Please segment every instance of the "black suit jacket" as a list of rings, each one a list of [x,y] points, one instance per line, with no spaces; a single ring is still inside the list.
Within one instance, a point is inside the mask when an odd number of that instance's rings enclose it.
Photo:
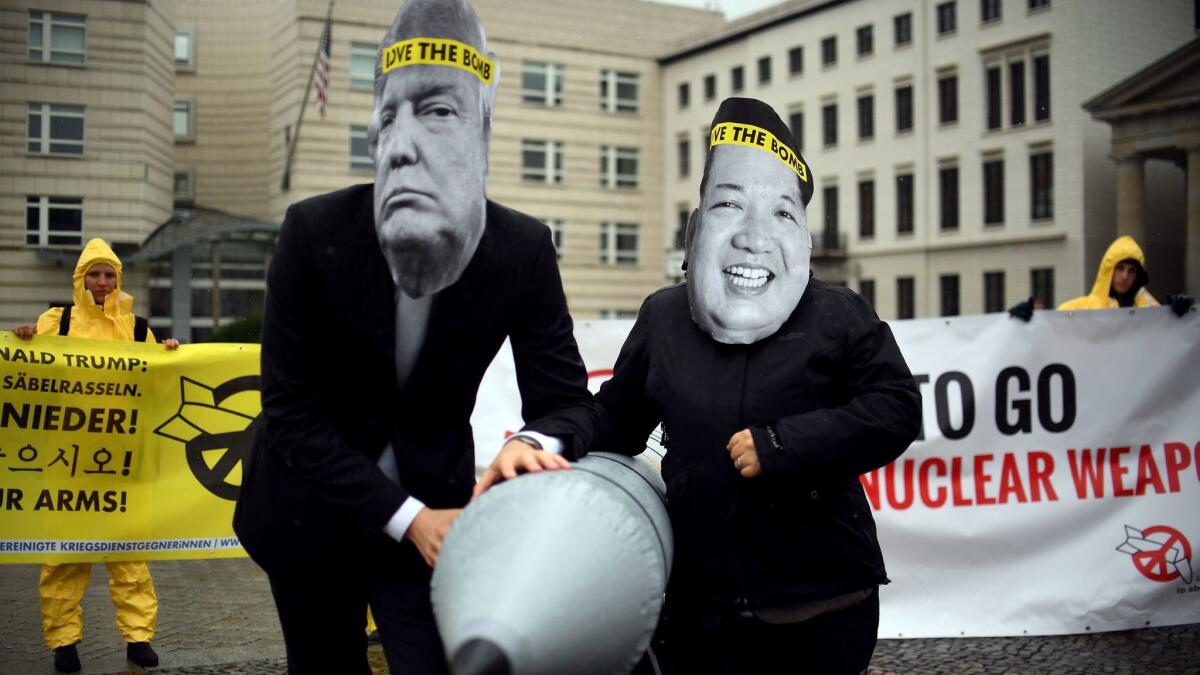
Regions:
[[[489,201],[486,228],[475,254],[459,281],[434,296],[425,342],[403,391],[397,385],[395,371],[395,287],[375,232],[371,185],[360,185],[298,202],[288,209],[269,273],[262,342],[262,413],[234,517],[234,527],[249,554],[270,573],[272,566],[345,555],[382,528],[409,495],[433,508],[461,507],[468,501],[474,481],[474,449],[470,419],[481,377],[507,336],[511,338],[526,427],[562,438],[569,458],[591,404],[548,228],[534,219]],[[401,483],[388,479],[375,464],[389,442],[395,451]]]
[[[650,431],[661,421],[668,450],[661,463],[676,548],[668,599],[677,607],[726,610],[786,606],[888,583],[872,515],[858,476],[895,460],[920,433],[921,400],[912,375],[890,331],[864,299],[848,289],[811,279],[795,310],[775,334],[749,345],[718,343],[692,321],[686,283],[661,290],[647,298],[615,364],[613,377],[601,386],[597,399],[598,431],[589,449],[639,454]],[[735,432],[749,428],[763,472],[752,480],[741,477],[731,460],[726,445]]]

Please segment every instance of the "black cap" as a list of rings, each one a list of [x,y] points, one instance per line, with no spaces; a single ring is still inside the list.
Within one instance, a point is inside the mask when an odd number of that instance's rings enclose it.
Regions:
[[[712,121],[705,166],[705,183],[714,148],[719,144],[732,144],[758,148],[773,155],[791,169],[798,177],[803,203],[807,206],[814,192],[813,176],[790,130],[769,105],[759,100],[747,98],[727,98],[721,104]]]

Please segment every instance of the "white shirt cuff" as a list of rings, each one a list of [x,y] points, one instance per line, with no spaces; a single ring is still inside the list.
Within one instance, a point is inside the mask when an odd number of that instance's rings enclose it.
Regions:
[[[403,541],[407,530],[417,515],[426,506],[419,499],[409,496],[385,526],[384,530],[390,537],[397,541]]]
[[[534,440],[541,446],[542,450],[555,455],[562,455],[563,444],[560,439],[530,430],[525,430],[517,433],[510,437],[510,439],[519,439]]]

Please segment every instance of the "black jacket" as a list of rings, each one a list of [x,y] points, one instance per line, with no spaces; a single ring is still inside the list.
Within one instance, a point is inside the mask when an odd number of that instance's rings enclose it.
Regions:
[[[665,288],[647,298],[617,360],[614,376],[599,391],[597,438],[590,449],[640,453],[648,433],[661,421],[668,440],[661,473],[666,481],[676,549],[669,602],[713,609],[784,606],[861,589],[887,580],[874,522],[857,476],[895,460],[919,433],[921,406],[917,387],[887,325],[854,292],[813,279],[793,313],[776,334],[751,345],[718,344],[691,320],[686,285]],[[739,476],[725,447],[733,433],[750,427],[764,472],[751,480]]]
[[[361,185],[301,201],[288,209],[269,272],[262,345],[262,414],[234,518],[234,527],[247,551],[269,572],[276,563],[294,564],[331,554],[352,560],[355,545],[378,533],[410,494],[433,508],[461,507],[468,501],[474,482],[475,457],[470,419],[481,377],[506,338],[511,337],[524,417],[529,428],[564,439],[566,455],[573,456],[580,416],[591,410],[585,370],[576,345],[548,228],[534,219],[488,201],[486,229],[474,256],[459,281],[434,296],[425,342],[404,390],[398,388],[395,372],[395,287],[374,228],[371,185]],[[375,464],[388,442],[394,447],[401,484],[389,480]]]

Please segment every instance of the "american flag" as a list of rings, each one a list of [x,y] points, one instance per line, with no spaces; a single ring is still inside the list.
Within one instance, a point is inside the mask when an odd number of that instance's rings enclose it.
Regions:
[[[328,96],[331,55],[331,15],[326,22],[322,34],[315,67],[316,105],[324,120]]]

